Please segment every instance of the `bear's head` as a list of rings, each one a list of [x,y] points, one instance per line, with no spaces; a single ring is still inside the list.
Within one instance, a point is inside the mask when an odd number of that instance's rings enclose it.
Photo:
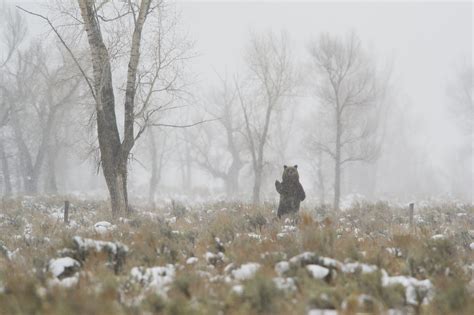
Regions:
[[[282,177],[283,181],[294,181],[292,182],[299,181],[298,165],[290,166],[284,165],[284,169]]]

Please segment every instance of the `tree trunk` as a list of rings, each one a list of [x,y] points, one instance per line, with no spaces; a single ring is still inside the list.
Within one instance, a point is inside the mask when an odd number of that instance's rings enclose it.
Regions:
[[[34,158],[23,137],[23,128],[20,124],[17,115],[18,114],[12,115],[12,126],[13,128],[15,141],[19,152],[22,165],[22,169],[24,181],[25,191],[28,194],[36,194],[38,191],[38,183],[42,170],[44,161],[46,157],[55,118],[56,111],[52,109],[48,114],[46,122],[42,127],[41,137],[41,141],[37,150],[36,157]]]
[[[37,179],[34,173],[34,167],[31,155],[27,146],[23,138],[22,130],[17,118],[16,115],[12,115],[12,127],[13,127],[15,143],[18,149],[20,165],[21,174],[23,181],[23,191],[28,194],[35,194],[37,191]]]
[[[25,151],[21,151],[20,154],[20,158],[22,161],[22,172],[24,188],[23,188],[25,193],[31,195],[36,194],[37,192],[37,182],[38,182],[33,170],[33,166],[29,157],[29,152],[27,155]]]
[[[236,161],[234,157],[234,159],[228,171],[225,182],[226,188],[226,194],[229,199],[231,199],[235,197],[238,192],[239,186],[239,176],[240,170],[242,167],[242,165],[240,161]]]
[[[115,98],[112,80],[111,66],[107,48],[103,40],[94,1],[90,0],[78,0],[80,9],[88,39],[93,70],[94,86],[94,96],[96,105],[98,138],[101,157],[101,163],[111,199],[112,213],[114,217],[123,214],[128,214],[127,175],[127,160],[134,143],[134,133],[133,129],[134,119],[133,113],[135,88],[136,71],[139,59],[139,51],[142,27],[151,1],[144,0],[141,4],[138,17],[133,34],[130,58],[127,75],[127,82],[125,102],[124,133],[124,139],[122,144],[119,134],[115,110]]]
[[[340,198],[340,188],[341,184],[340,182],[341,174],[341,170],[340,163],[339,163],[336,158],[335,167],[335,172],[334,191],[334,210],[339,210]]]
[[[17,192],[21,192],[24,191],[24,179],[22,171],[22,163],[21,159],[16,159],[16,166],[15,170],[16,178],[16,190]]]
[[[192,182],[192,160],[190,144],[190,138],[189,140],[190,135],[185,129],[184,132],[184,136],[185,140],[184,145],[184,156],[182,162],[183,186],[183,190],[189,193],[191,192]]]
[[[189,145],[186,145],[186,186],[187,190],[191,190],[192,186],[192,161],[191,154],[190,150]]]
[[[319,151],[318,154],[318,167],[317,174],[319,190],[319,197],[321,205],[324,205],[325,203],[325,188],[323,170],[323,162],[322,151]]]
[[[235,177],[228,176],[225,181],[225,187],[227,199],[230,200],[234,198],[235,196],[236,190],[236,186]]]
[[[268,133],[270,124],[271,116],[274,106],[274,102],[269,96],[268,102],[265,119],[265,122],[263,130],[259,140],[259,144],[257,158],[258,156],[255,173],[255,178],[253,194],[253,200],[254,204],[260,203],[260,192],[261,188],[263,171],[264,161],[264,151]]]
[[[254,185],[253,190],[253,197],[252,199],[254,204],[259,204],[260,202],[260,192],[262,179],[263,167],[259,166],[255,171]]]
[[[253,192],[253,203],[256,204],[260,203],[260,194],[264,164],[264,150],[266,142],[266,138],[268,133],[270,121],[272,105],[268,105],[265,124],[264,129],[260,138],[257,154],[258,159],[254,165],[255,175],[254,187]]]
[[[48,153],[47,168],[46,183],[46,192],[53,194],[57,194],[58,192],[56,177],[56,159],[57,151],[58,151],[56,146],[51,145],[49,148]]]
[[[232,157],[232,162],[230,167],[227,172],[226,185],[226,193],[228,198],[233,199],[237,195],[239,188],[239,173],[243,166],[243,164],[240,158],[240,152],[236,145],[234,137],[234,129],[232,125],[231,114],[228,107],[226,107],[226,113],[225,117],[227,117],[226,122],[228,123],[224,123],[224,127],[226,131],[227,139],[227,146],[230,153]]]
[[[0,156],[2,164],[2,168],[4,187],[4,196],[8,196],[11,195],[12,191],[12,187],[11,183],[8,159],[5,153],[4,148],[3,141],[0,141]]]
[[[33,174],[30,173],[31,175],[26,174],[24,182],[25,186],[25,193],[29,195],[33,195],[37,193],[38,191],[37,179],[35,178]]]
[[[148,136],[149,136],[149,141],[151,157],[151,175],[149,185],[149,190],[148,201],[149,205],[153,207],[155,206],[154,199],[158,182],[158,178],[157,151],[155,137],[153,130],[150,129]]]
[[[120,215],[128,214],[129,210],[128,205],[127,178],[126,170],[122,167],[118,167],[113,170],[109,170],[109,168],[104,168],[104,175],[109,192],[110,197],[111,201],[112,213],[113,217],[117,217]]]
[[[338,211],[339,209],[340,200],[341,180],[341,136],[340,119],[339,115],[336,120],[336,147],[335,160],[335,169],[334,192],[334,210]]]

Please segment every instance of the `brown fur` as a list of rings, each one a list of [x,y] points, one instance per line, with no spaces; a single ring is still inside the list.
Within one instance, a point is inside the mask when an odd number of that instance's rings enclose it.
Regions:
[[[301,200],[302,202],[305,198],[305,193],[303,188],[299,180],[299,174],[297,169],[297,165],[290,167],[285,165],[282,177],[282,182],[275,180],[275,186],[277,191],[280,195],[280,200],[278,209],[277,213],[278,217],[288,214],[293,213],[297,213],[299,210]]]

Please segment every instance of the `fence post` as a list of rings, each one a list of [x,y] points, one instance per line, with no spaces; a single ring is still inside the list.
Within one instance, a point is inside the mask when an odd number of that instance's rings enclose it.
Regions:
[[[413,228],[414,211],[414,204],[413,202],[409,204],[409,223],[410,229],[412,232]]]
[[[69,222],[69,217],[68,219],[69,213],[69,206],[70,204],[68,200],[65,201],[64,210],[64,223],[68,224]]]

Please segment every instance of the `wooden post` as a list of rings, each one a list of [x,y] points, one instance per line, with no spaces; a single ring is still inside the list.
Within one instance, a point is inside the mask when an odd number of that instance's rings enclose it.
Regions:
[[[70,204],[68,200],[65,201],[64,210],[64,223],[68,224],[69,222],[69,217],[68,219],[69,213],[69,206]]]
[[[410,203],[409,206],[409,222],[410,230],[413,230],[413,225],[414,209],[414,203]]]

